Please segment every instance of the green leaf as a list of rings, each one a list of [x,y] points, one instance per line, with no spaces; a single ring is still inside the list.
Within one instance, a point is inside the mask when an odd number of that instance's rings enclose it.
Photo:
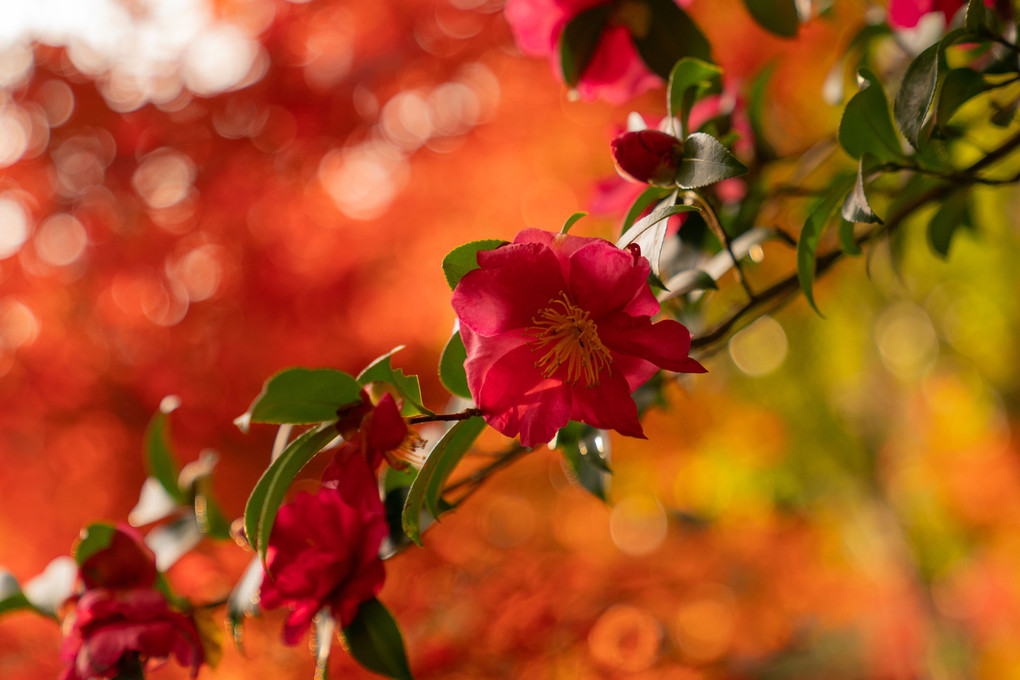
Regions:
[[[799,17],[797,12],[795,0],[744,0],[745,5],[752,16],[761,26],[770,32],[781,37],[790,38],[796,37],[799,29]]]
[[[884,161],[900,160],[904,157],[901,146],[893,125],[885,95],[876,77],[866,69],[861,69],[859,73],[860,91],[854,95],[845,107],[838,129],[838,141],[852,158],[859,159],[866,151]]]
[[[870,164],[870,155],[866,153],[861,157],[854,186],[847,195],[842,207],[841,215],[844,220],[854,223],[882,223],[881,219],[875,214],[867,200],[863,182],[863,176],[866,164]]]
[[[572,226],[579,220],[584,217],[589,213],[586,212],[576,212],[569,217],[566,221],[561,229],[560,234],[567,234]]]
[[[85,527],[82,531],[72,550],[72,555],[80,567],[89,557],[109,547],[116,530],[112,524],[104,523],[94,523]]]
[[[821,315],[813,296],[813,285],[815,270],[815,261],[817,249],[824,228],[839,201],[840,197],[847,189],[847,182],[839,182],[831,192],[824,199],[819,202],[809,215],[801,232],[797,250],[798,279],[805,297],[813,309]]]
[[[943,259],[947,258],[954,235],[961,226],[969,226],[969,213],[966,192],[960,191],[952,194],[943,201],[937,211],[928,224],[927,235],[929,244],[933,252]]]
[[[341,371],[326,369],[291,368],[278,373],[267,381],[261,393],[255,400],[249,410],[252,422],[283,424],[310,424],[336,419],[336,412],[340,407],[360,400],[361,385],[351,376]]]
[[[663,288],[669,291],[669,299],[698,290],[718,290],[718,286],[715,280],[705,271],[698,269],[691,269],[679,273],[673,276]]]
[[[572,420],[557,433],[556,448],[560,449],[570,477],[584,489],[604,502],[608,501],[608,475],[612,473],[607,461],[609,454],[609,435],[607,431],[598,429]]]
[[[360,665],[373,672],[398,680],[414,680],[409,668],[402,637],[398,625],[386,607],[374,598],[362,603],[353,621],[343,631],[346,645],[352,656]]]
[[[439,365],[439,377],[444,387],[453,394],[465,398],[471,398],[465,371],[466,351],[459,331],[454,333],[444,348]]]
[[[565,83],[571,87],[576,87],[584,71],[594,55],[597,45],[613,11],[612,5],[601,5],[586,10],[578,14],[566,24],[560,39],[560,61]]]
[[[651,12],[646,31],[641,35],[632,35],[635,46],[642,59],[651,71],[664,79],[668,78],[673,67],[683,57],[692,57],[710,62],[710,44],[693,20],[672,0],[643,0]]]
[[[703,133],[694,133],[687,137],[684,143],[683,157],[677,175],[677,184],[683,188],[696,188],[708,185],[733,177],[746,174],[747,168],[726,149],[720,142],[710,135]]]
[[[196,480],[194,505],[196,520],[202,533],[211,537],[224,540],[231,538],[230,522],[222,512],[212,493],[212,484],[209,476],[205,476]]]
[[[152,417],[147,427],[144,438],[149,470],[151,474],[174,500],[181,504],[185,503],[187,499],[178,482],[178,471],[175,464],[169,435],[168,426],[169,415],[177,406],[176,400],[168,397],[163,400],[158,411]]]
[[[376,359],[358,375],[357,382],[363,386],[371,382],[382,382],[392,385],[403,399],[404,403],[402,409],[403,415],[427,414],[433,415],[432,411],[426,408],[422,403],[419,380],[417,376],[405,376],[402,369],[393,369],[391,365],[392,355],[403,349],[403,344]]]
[[[982,74],[969,68],[957,68],[949,71],[946,75],[939,93],[935,111],[935,121],[937,126],[944,130],[952,117],[961,105],[975,96],[994,87],[995,86],[986,81]]]
[[[965,29],[968,33],[975,34],[981,34],[985,33],[989,25],[988,11],[983,0],[969,0],[966,11],[965,25]]]
[[[618,248],[623,248],[632,243],[636,243],[640,246],[642,254],[649,260],[651,272],[656,278],[660,278],[660,258],[662,246],[668,226],[667,219],[673,215],[690,212],[697,212],[697,207],[686,205],[671,205],[657,209],[634,224],[623,234],[616,244]]]
[[[270,465],[256,484],[248,499],[245,509],[244,520],[245,532],[249,542],[256,548],[264,563],[266,559],[266,550],[276,516],[291,482],[305,465],[328,444],[338,436],[332,422],[321,425],[306,432],[289,444],[279,456]]]
[[[673,189],[655,186],[648,186],[637,198],[631,206],[623,222],[621,233],[626,232],[641,215],[648,206],[658,202],[670,195]]]
[[[468,451],[484,428],[486,422],[480,417],[476,416],[456,423],[433,448],[410,488],[402,516],[402,525],[405,532],[415,543],[421,545],[420,518],[424,507],[434,518],[441,514],[440,499],[445,482],[463,456]]]
[[[27,609],[37,611],[33,604],[29,601],[22,591],[16,578],[9,572],[0,568],[0,617],[5,613]]]
[[[465,274],[479,268],[477,261],[477,253],[481,251],[493,250],[507,242],[497,239],[487,239],[473,242],[460,246],[447,254],[442,263],[444,274],[451,290],[455,289],[456,285]]]
[[[256,557],[250,561],[241,578],[235,585],[228,598],[226,607],[227,621],[236,649],[243,654],[243,624],[244,618],[255,613],[258,608],[258,603],[257,593],[263,579],[264,573],[260,558]]]
[[[691,109],[699,92],[713,85],[718,85],[721,79],[722,69],[715,65],[695,58],[685,57],[677,62],[670,72],[667,87],[668,113],[670,117],[679,116],[681,123],[681,134],[685,136],[690,132],[688,122]]]
[[[854,229],[855,223],[841,218],[838,232],[841,249],[847,254],[853,256],[860,256],[862,252],[856,241],[856,237]]]
[[[939,62],[942,47],[941,43],[936,43],[923,51],[910,63],[901,83],[894,104],[894,113],[896,124],[911,145],[916,149],[920,147],[920,135],[935,93],[938,80]]]

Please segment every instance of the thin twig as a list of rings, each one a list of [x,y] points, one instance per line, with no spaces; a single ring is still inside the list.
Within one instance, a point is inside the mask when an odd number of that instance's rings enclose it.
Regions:
[[[438,414],[413,416],[407,419],[410,424],[420,424],[434,422],[443,422],[467,420],[473,417],[482,415],[481,409],[477,408],[470,408],[457,413],[449,414]]]

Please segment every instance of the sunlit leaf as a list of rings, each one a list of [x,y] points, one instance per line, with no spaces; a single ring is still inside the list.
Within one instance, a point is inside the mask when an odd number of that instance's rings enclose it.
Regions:
[[[402,636],[396,622],[386,607],[375,598],[361,604],[357,614],[352,622],[342,632],[351,655],[360,665],[376,673],[398,680],[414,680],[408,665]]]
[[[92,523],[83,528],[79,537],[72,549],[72,556],[80,566],[93,555],[109,547],[116,531],[115,527],[108,523]]]
[[[681,123],[681,134],[685,136],[690,132],[688,123],[690,112],[699,91],[712,85],[720,82],[722,71],[720,67],[699,59],[687,57],[679,60],[671,70],[667,85],[668,116],[679,116]]]
[[[441,356],[439,367],[439,374],[442,385],[453,394],[465,398],[471,398],[465,370],[465,364],[467,356],[459,331],[453,334],[445,347]]]
[[[920,135],[936,90],[938,79],[941,43],[936,43],[923,51],[910,63],[900,85],[894,104],[894,113],[896,124],[911,145],[917,149],[920,145]]]
[[[570,475],[575,482],[590,493],[604,502],[608,500],[609,477],[611,470],[608,464],[609,452],[609,432],[580,423],[571,421],[557,433],[555,445],[561,452]]]
[[[343,372],[331,369],[290,368],[278,373],[268,380],[259,396],[255,400],[249,410],[252,422],[283,424],[308,424],[334,420],[340,407],[360,400],[361,385],[351,376]]]
[[[431,415],[433,412],[425,407],[422,403],[419,380],[417,376],[405,376],[402,370],[392,368],[391,361],[392,355],[403,349],[403,344],[376,359],[358,375],[357,381],[361,386],[373,382],[380,382],[392,385],[403,399],[403,406],[402,411],[404,415],[425,414]]]
[[[669,291],[670,295],[666,299],[679,296],[697,290],[718,290],[718,286],[715,280],[705,271],[698,269],[694,269],[681,272],[671,277],[669,281],[663,288]]]
[[[657,209],[634,224],[623,234],[616,244],[621,249],[632,243],[639,244],[642,253],[649,261],[652,274],[658,278],[660,274],[660,258],[663,242],[666,236],[668,225],[667,219],[675,215],[690,212],[697,212],[697,207],[686,205],[667,205]],[[670,203],[675,200],[675,196],[671,196],[665,203]]]
[[[162,486],[165,491],[179,504],[185,503],[186,498],[178,483],[178,472],[175,462],[168,430],[169,415],[177,406],[179,402],[174,398],[168,397],[161,402],[159,411],[150,419],[145,435],[145,446],[150,473]]]
[[[420,545],[421,539],[420,519],[423,509],[427,510],[434,518],[441,514],[439,502],[445,482],[463,456],[471,447],[485,426],[485,420],[477,416],[456,423],[433,448],[410,488],[402,516],[402,525],[407,536]]]
[[[957,68],[949,71],[946,75],[941,88],[938,93],[935,111],[935,123],[943,130],[960,106],[975,96],[992,88],[994,86],[986,80],[983,75],[969,68]]]
[[[678,170],[676,180],[679,186],[689,189],[703,187],[730,178],[746,174],[747,168],[715,138],[705,133],[694,133],[685,138],[683,157]]]
[[[560,40],[560,63],[565,83],[571,87],[576,86],[595,53],[596,48],[613,10],[612,5],[599,5],[581,12],[568,21],[563,30]]]
[[[235,585],[228,598],[226,609],[228,626],[237,650],[243,653],[242,645],[243,639],[243,620],[258,611],[258,603],[257,593],[263,579],[264,573],[262,564],[259,558],[255,557],[250,561],[241,578]]]
[[[819,202],[809,215],[802,230],[798,243],[797,255],[798,279],[802,290],[811,307],[817,312],[821,314],[816,305],[813,294],[813,286],[815,270],[815,260],[818,245],[825,226],[839,202],[840,198],[847,189],[848,183],[840,182],[824,199]]]
[[[967,192],[961,191],[952,194],[943,201],[929,222],[927,230],[927,238],[932,251],[943,259],[947,258],[953,238],[959,228],[969,226],[970,222]]]
[[[788,38],[796,37],[800,24],[795,0],[744,0],[745,5],[752,16],[763,28],[776,35]]]
[[[479,268],[477,261],[477,253],[481,251],[492,250],[504,244],[505,241],[494,239],[487,239],[473,242],[460,246],[446,255],[442,264],[445,277],[452,291],[465,274]]]
[[[692,57],[710,62],[711,45],[689,15],[672,0],[644,0],[651,11],[645,34],[632,36],[638,52],[649,69],[664,79],[668,78],[673,67],[683,57]]]
[[[983,0],[969,0],[967,5],[965,21],[965,30],[971,34],[981,34],[985,32],[989,25],[989,13]]]
[[[853,256],[859,256],[863,253],[856,241],[855,228],[855,222],[849,221],[841,218],[838,232],[841,249],[847,254]]]
[[[875,76],[865,68],[859,72],[860,89],[845,106],[838,130],[838,141],[847,153],[855,159],[859,159],[863,153],[867,152],[884,161],[898,160],[903,158],[902,148],[892,123],[887,100],[880,84]]]
[[[586,212],[576,212],[569,217],[565,222],[560,231],[561,234],[567,234],[572,226],[579,220],[584,217],[589,213]]]
[[[847,195],[842,206],[841,215],[844,220],[855,223],[881,223],[882,221],[873,211],[866,197],[863,181],[865,166],[870,164],[871,160],[866,152],[860,159],[855,184]]]
[[[649,206],[660,201],[668,196],[672,193],[673,189],[654,186],[648,186],[634,201],[624,219],[621,233],[625,233]]]
[[[325,423],[306,432],[289,444],[279,457],[274,460],[260,478],[249,497],[245,508],[244,519],[245,532],[249,542],[255,547],[264,562],[266,558],[266,551],[274,522],[287,490],[295,477],[308,462],[337,436],[333,423]]]

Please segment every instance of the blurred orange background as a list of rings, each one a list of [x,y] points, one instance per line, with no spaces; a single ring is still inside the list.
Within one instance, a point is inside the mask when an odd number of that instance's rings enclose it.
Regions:
[[[649,93],[625,109],[571,100],[544,62],[519,56],[495,0],[284,1],[280,0],[196,0],[158,11],[146,3],[122,3],[120,14],[77,17],[91,31],[26,33],[0,45],[0,551],[0,564],[24,583],[69,549],[85,523],[126,518],[145,476],[142,433],[164,395],[180,395],[171,430],[183,463],[209,447],[221,455],[214,486],[227,515],[235,518],[267,461],[275,430],[256,426],[245,436],[232,425],[272,373],[289,365],[327,366],[353,372],[401,343],[395,364],[420,374],[427,404],[443,407],[435,366],[454,320],[440,264],[448,250],[472,239],[511,238],[522,227],[557,229],[571,213],[586,209],[596,181],[613,173],[607,144],[631,109],[661,116],[662,92]],[[818,286],[822,320],[799,301],[746,329],[706,363],[710,371],[670,390],[671,408],[649,413],[646,441],[613,439],[612,505],[602,505],[571,482],[554,452],[538,449],[426,534],[424,545],[387,562],[388,582],[380,597],[400,621],[417,678],[993,678],[1020,677],[1020,468],[1013,432],[1018,403],[1015,194],[988,190],[979,196],[980,236],[960,236],[948,264],[925,252],[922,227],[908,233],[908,254],[899,276],[882,257],[844,264]],[[767,116],[771,143],[790,154],[833,134],[840,108],[823,104],[818,92],[866,3],[838,2],[835,17],[813,19],[791,43],[768,36],[738,4],[695,1],[691,11],[709,35],[728,79],[740,84],[774,61]],[[280,611],[247,623],[246,658],[227,645],[222,663],[201,678],[311,678],[314,665],[307,649],[282,646]],[[0,618],[0,677],[11,680],[53,679],[60,672],[58,625],[20,612]],[[251,557],[241,547],[209,544],[174,565],[168,579],[183,593],[208,601],[225,596]],[[790,266],[790,254],[772,251],[754,273],[766,280]],[[334,677],[368,677],[337,647],[331,665]],[[611,237],[618,220],[589,217],[574,232]],[[170,664],[152,676],[178,679],[186,673]],[[798,217],[781,213],[777,222],[795,232]]]

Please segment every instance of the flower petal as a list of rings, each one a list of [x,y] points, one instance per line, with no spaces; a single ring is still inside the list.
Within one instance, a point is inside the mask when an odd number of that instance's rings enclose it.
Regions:
[[[571,418],[602,429],[612,429],[626,436],[645,438],[635,402],[630,395],[630,389],[625,379],[617,370],[611,375],[605,375],[596,386],[587,387],[580,383],[571,386],[572,404]]]
[[[599,326],[599,337],[606,346],[618,353],[642,358],[662,368],[677,372],[705,372],[701,365],[688,357],[691,341],[690,332],[681,324],[673,320],[663,320],[653,324],[647,316],[632,317],[621,313],[604,320]]]
[[[650,315],[659,312],[659,304],[651,294],[647,281],[651,268],[646,258],[634,256],[632,252],[620,249],[607,241],[595,240],[573,253],[569,259],[569,286],[573,301],[582,308],[590,312],[593,318],[598,322],[605,316],[622,310],[634,300],[641,300],[636,306]],[[654,309],[648,303],[648,299],[641,297],[641,292],[647,292]]]

